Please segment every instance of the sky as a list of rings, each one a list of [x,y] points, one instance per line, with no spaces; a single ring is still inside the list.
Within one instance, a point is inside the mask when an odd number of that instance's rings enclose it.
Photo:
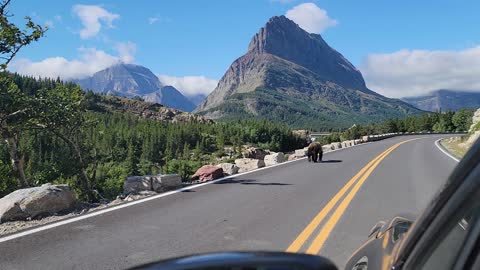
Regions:
[[[114,0],[82,1],[76,0],[49,1],[45,0],[13,0],[10,9],[13,22],[22,23],[25,16],[30,16],[36,23],[49,26],[45,37],[21,51],[10,66],[10,70],[29,75],[70,79],[88,76],[119,61],[142,65],[152,70],[164,84],[171,84],[188,96],[207,94],[212,91],[232,62],[245,53],[252,37],[272,16],[285,15],[310,33],[321,34],[328,44],[341,53],[361,71],[369,88],[388,97],[399,97],[421,95],[437,89],[480,91],[480,15],[480,1],[454,0],[395,1],[375,0],[364,1],[350,0],[182,0],[136,1]]]

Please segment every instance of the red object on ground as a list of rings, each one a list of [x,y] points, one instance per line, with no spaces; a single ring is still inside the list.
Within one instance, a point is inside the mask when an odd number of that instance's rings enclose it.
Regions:
[[[222,168],[212,165],[204,165],[196,171],[196,172],[192,177],[192,179],[198,179],[203,182],[204,181],[208,181],[220,178],[224,176],[224,173]]]

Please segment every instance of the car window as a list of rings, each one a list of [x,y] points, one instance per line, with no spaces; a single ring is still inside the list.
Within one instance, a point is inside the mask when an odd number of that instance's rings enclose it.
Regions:
[[[464,207],[457,217],[450,222],[439,235],[438,240],[434,242],[429,251],[421,263],[419,269],[431,270],[451,269],[453,266],[465,243],[474,224],[478,222],[480,215],[480,202],[478,201],[473,201],[466,207]]]

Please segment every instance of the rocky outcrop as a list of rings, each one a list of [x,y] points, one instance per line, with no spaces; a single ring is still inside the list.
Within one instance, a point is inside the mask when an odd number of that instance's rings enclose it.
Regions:
[[[235,161],[235,165],[239,168],[239,171],[237,172],[241,173],[253,170],[260,168],[265,167],[265,163],[263,160],[248,158],[244,158],[240,159],[236,159]]]
[[[95,104],[95,106],[89,109],[96,111],[102,111],[126,113],[132,114],[142,118],[165,122],[175,123],[180,122],[188,122],[213,123],[213,120],[206,117],[163,106],[159,104],[139,101],[130,99],[113,96],[101,96],[99,100]]]
[[[44,184],[43,186],[17,190],[0,199],[0,223],[7,221],[20,220],[30,218],[36,218],[41,216],[54,214],[58,212],[66,211],[74,207],[77,202],[77,197],[74,191],[67,185],[58,185]]]
[[[469,132],[473,132],[475,131],[474,129],[480,121],[480,109],[477,109],[474,113],[473,117],[472,118],[472,124],[469,129]]]
[[[141,192],[148,191],[162,192],[171,189],[176,188],[181,186],[182,182],[180,175],[176,174],[167,174],[165,175],[153,175],[137,176],[133,176],[127,177],[125,181],[123,186],[125,194],[134,193],[136,194]]]
[[[238,173],[239,169],[239,168],[236,164],[230,163],[222,163],[217,165],[217,167],[222,168],[224,174],[229,175],[233,175]]]
[[[265,166],[269,166],[285,162],[285,157],[284,153],[280,152],[276,153],[273,153],[265,156],[264,158]]]
[[[196,171],[194,175],[192,177],[193,180],[199,179],[201,182],[208,181],[220,178],[224,176],[223,168],[212,165],[204,165]]]

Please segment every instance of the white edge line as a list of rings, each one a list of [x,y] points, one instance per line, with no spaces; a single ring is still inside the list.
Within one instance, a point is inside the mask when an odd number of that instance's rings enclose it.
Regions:
[[[446,155],[457,162],[461,161],[460,160],[451,154],[443,148],[440,144],[440,140],[444,139],[446,138],[441,138],[437,140],[436,139],[435,144],[440,151],[441,151]]]
[[[109,207],[105,209],[96,211],[88,214],[80,215],[80,216],[62,220],[24,231],[17,233],[12,234],[4,237],[0,237],[0,243],[1,243],[18,238],[39,232],[85,219],[96,216],[101,215],[105,213],[124,208],[145,202],[168,196],[188,190],[194,189],[211,184],[226,180],[226,179],[235,178],[240,176],[283,165],[295,162],[306,159],[306,156],[301,158],[269,166],[264,167],[254,170],[225,177],[221,178],[215,180],[186,187],[145,198],[115,206]],[[351,147],[336,149],[323,153],[326,154],[342,150],[349,149],[353,147],[360,146],[372,143],[377,141],[373,141],[350,146]]]

